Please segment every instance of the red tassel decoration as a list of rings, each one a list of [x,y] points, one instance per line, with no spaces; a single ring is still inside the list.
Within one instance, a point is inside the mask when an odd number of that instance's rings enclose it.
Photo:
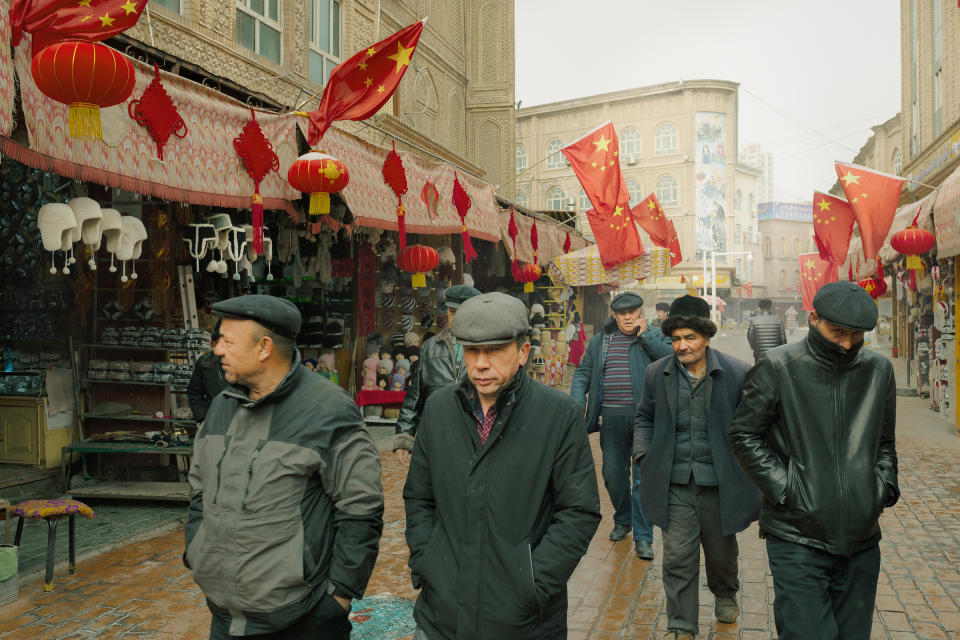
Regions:
[[[848,265],[848,281],[852,281],[854,280],[852,268],[852,259],[851,259]]]
[[[533,221],[530,234],[531,244],[533,251],[533,263],[538,265],[538,234],[536,222],[534,219]]]
[[[396,150],[394,141],[392,150],[387,155],[382,169],[384,180],[391,188],[397,196],[398,200],[397,210],[399,239],[399,250],[401,251],[406,248],[405,211],[402,201],[402,196],[409,190],[402,160]]]
[[[453,189],[452,201],[457,210],[462,223],[461,228],[465,262],[469,263],[478,256],[477,252],[472,245],[471,239],[465,221],[468,209],[472,206],[471,199],[459,181],[456,171]]]
[[[255,186],[254,193],[252,197],[252,222],[254,229],[253,247],[255,255],[263,255],[263,199],[259,192],[259,185],[268,173],[277,171],[279,167],[279,159],[256,120],[255,113],[251,107],[251,120],[246,123],[240,134],[233,142],[234,146]]]
[[[563,246],[563,250],[565,254],[570,252],[570,249],[572,245],[571,237],[569,232],[567,232],[565,241]]]
[[[513,256],[511,268],[515,277],[519,266],[516,242],[519,234],[519,231],[515,221],[515,213],[513,208],[511,205],[510,212],[510,219],[508,227],[508,234],[512,241],[513,247]]]
[[[258,256],[263,255],[264,225],[264,220],[263,211],[264,213],[263,198],[259,191],[259,186],[258,184],[252,197],[252,208],[253,246],[254,254]]]

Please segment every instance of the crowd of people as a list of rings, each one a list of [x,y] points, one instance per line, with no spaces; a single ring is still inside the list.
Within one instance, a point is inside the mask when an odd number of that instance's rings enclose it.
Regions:
[[[422,344],[420,365],[411,379],[392,448],[409,467],[403,492],[411,579],[420,592],[415,606],[416,640],[553,640],[566,638],[568,581],[601,523],[599,491],[588,434],[599,430],[603,482],[614,510],[610,541],[631,537],[638,561],[654,561],[654,527],[660,529],[668,640],[693,640],[698,632],[700,548],[718,622],[735,622],[740,615],[737,535],[758,519],[774,581],[776,626],[780,639],[866,640],[870,635],[880,560],[878,515],[899,499],[895,442],[896,387],[890,361],[863,347],[863,334],[877,324],[877,308],[865,290],[847,281],[824,285],[814,299],[807,338],[789,345],[766,307],[747,333],[757,361],[753,367],[709,346],[717,330],[705,300],[687,295],[656,307],[657,317],[648,324],[640,295],[625,292],[612,299],[610,320],[588,345],[567,394],[539,383],[524,373],[530,352],[528,310],[516,297],[456,285],[445,292],[449,327]],[[195,440],[184,561],[208,600],[212,638],[347,640],[351,600],[362,597],[375,563],[384,520],[380,457],[356,404],[339,386],[301,366],[294,343],[302,321],[294,304],[280,298],[252,295],[218,302],[213,308],[221,319],[214,353],[222,378],[207,363],[199,376],[225,387],[213,396]]]

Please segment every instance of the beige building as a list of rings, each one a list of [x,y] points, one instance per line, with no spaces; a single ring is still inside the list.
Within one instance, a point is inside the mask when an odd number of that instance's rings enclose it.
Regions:
[[[772,202],[776,200],[774,185],[774,157],[772,153],[766,152],[760,144],[752,143],[744,146],[740,151],[740,161],[744,164],[759,170],[760,174],[757,180],[756,198],[758,203],[767,202]]]
[[[800,312],[801,300],[799,254],[817,252],[814,236],[812,203],[765,202],[760,204],[758,216],[760,233],[762,240],[762,263],[766,279],[765,286],[755,289],[754,298],[771,298],[780,314],[788,307],[793,306]]]
[[[901,114],[898,113],[885,122],[870,129],[874,132],[864,144],[853,159],[853,163],[890,174],[902,175],[903,167],[903,139]],[[840,197],[844,197],[844,193],[838,179],[831,188],[829,192]],[[913,199],[909,194],[909,190],[905,187],[905,191],[909,200]]]
[[[130,47],[164,54],[182,75],[201,81],[252,104],[280,109],[314,109],[332,67],[355,52],[424,17],[429,17],[410,67],[393,98],[366,124],[345,121],[336,125],[369,141],[382,145],[391,135],[499,185],[510,173],[513,158],[514,118],[514,1],[508,0],[153,0],[137,25],[118,38],[121,50]]]
[[[621,166],[633,206],[653,190],[677,229],[685,261],[674,270],[677,275],[690,274],[695,280],[701,277],[700,251],[707,250],[720,253],[754,251],[759,259],[759,238],[756,213],[756,184],[760,171],[741,164],[738,158],[738,83],[720,80],[693,80],[667,83],[524,108],[517,111],[516,138],[516,201],[535,210],[567,211],[576,214],[578,229],[587,234],[591,233],[584,213],[591,207],[573,171],[558,150],[608,120],[612,120],[618,134]],[[748,262],[744,256],[718,256],[718,281],[724,282],[717,293],[747,279]]]

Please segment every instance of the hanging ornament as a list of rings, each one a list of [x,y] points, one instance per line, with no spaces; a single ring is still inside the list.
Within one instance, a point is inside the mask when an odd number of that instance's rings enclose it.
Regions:
[[[160,161],[164,159],[163,148],[171,135],[175,135],[182,140],[187,134],[187,126],[177,110],[175,105],[163,86],[159,73],[158,64],[154,62],[155,76],[138,100],[131,101],[128,106],[128,112],[131,118],[142,126],[146,127],[157,146],[157,154]]]
[[[439,196],[437,188],[431,181],[427,180],[424,184],[420,194],[421,199],[425,205],[431,220],[435,220],[438,214]]]
[[[461,220],[462,226],[461,228],[465,263],[469,263],[478,256],[472,244],[470,236],[466,224],[465,219],[468,211],[472,204],[469,196],[461,184],[455,171],[452,200],[455,207]]]
[[[523,293],[531,293],[534,288],[533,283],[540,278],[542,274],[542,270],[540,266],[536,264],[526,264],[516,270],[514,274],[516,280],[524,284],[523,289]]]
[[[569,232],[567,232],[565,240],[563,246],[563,250],[564,254],[569,253],[572,245],[571,237]]]
[[[398,197],[397,212],[399,237],[399,250],[406,249],[405,209],[402,202],[402,197],[408,190],[407,180],[401,158],[396,151],[394,142],[392,150],[386,155],[382,171],[384,179]]]
[[[409,246],[399,252],[397,258],[397,266],[406,271],[412,273],[411,284],[413,288],[422,288],[426,286],[425,273],[436,268],[439,263],[439,253],[431,247],[417,244]]]
[[[329,194],[339,192],[348,185],[350,177],[346,165],[340,160],[321,151],[311,151],[297,158],[288,170],[288,182],[298,191],[310,193],[309,216],[325,215],[330,213],[330,199]]]
[[[239,136],[233,140],[234,147],[244,163],[247,172],[253,180],[255,186],[252,198],[252,219],[254,231],[253,246],[256,255],[261,255],[263,251],[263,199],[259,191],[260,184],[268,172],[279,170],[279,160],[270,143],[257,122],[254,110],[251,107],[251,120],[247,122]]]
[[[858,285],[862,287],[870,294],[872,298],[877,299],[886,292],[887,288],[880,260],[878,257],[877,264],[878,270],[876,276],[864,279],[858,282]]]
[[[899,253],[906,256],[906,268],[912,270],[923,269],[923,263],[921,256],[931,250],[937,241],[934,234],[927,230],[919,228],[917,224],[921,210],[919,210],[910,226],[894,234],[890,241],[891,247]]]
[[[47,96],[56,101],[69,105],[68,114],[70,136],[76,138],[89,138],[102,139],[102,128],[99,109],[121,103],[129,97],[134,87],[135,79],[133,66],[123,54],[103,44],[77,41],[65,41],[46,47],[33,57],[31,71],[38,88]]]
[[[515,274],[519,267],[519,264],[517,248],[517,238],[519,234],[519,231],[515,221],[515,212],[512,206],[510,208],[510,219],[508,227],[508,234],[512,241],[513,255],[511,267],[512,272]]]
[[[534,219],[532,223],[530,235],[531,244],[533,251],[533,260],[534,264],[538,264],[538,234],[536,222]]]

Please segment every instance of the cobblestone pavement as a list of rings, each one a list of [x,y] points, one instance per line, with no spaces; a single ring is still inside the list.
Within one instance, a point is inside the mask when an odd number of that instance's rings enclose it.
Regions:
[[[960,638],[960,465],[960,440],[949,425],[927,409],[927,401],[916,398],[899,398],[898,447],[901,459],[902,500],[881,517],[883,559],[872,638],[887,640]],[[206,637],[209,619],[202,597],[180,562],[182,526],[161,535],[129,544],[79,562],[75,576],[65,576],[65,566],[58,566],[53,593],[43,593],[38,574],[21,580],[19,601],[0,608],[0,639],[101,638],[193,639]],[[643,562],[634,557],[629,540],[610,542],[611,508],[601,485],[604,519],[586,555],[570,581],[569,640],[628,638],[658,639],[665,629],[665,613],[659,561]],[[746,640],[775,638],[772,610],[773,591],[763,546],[755,526],[740,535],[743,614],[736,624],[721,624],[712,619],[712,601],[701,570],[701,611],[700,640]],[[367,592],[415,598],[407,570],[401,490],[406,470],[388,453],[383,454],[386,509],[384,534],[379,559]],[[742,336],[717,339],[716,346],[736,353]],[[591,442],[599,471],[599,445],[594,435]],[[654,549],[660,555],[660,537],[657,531]]]

